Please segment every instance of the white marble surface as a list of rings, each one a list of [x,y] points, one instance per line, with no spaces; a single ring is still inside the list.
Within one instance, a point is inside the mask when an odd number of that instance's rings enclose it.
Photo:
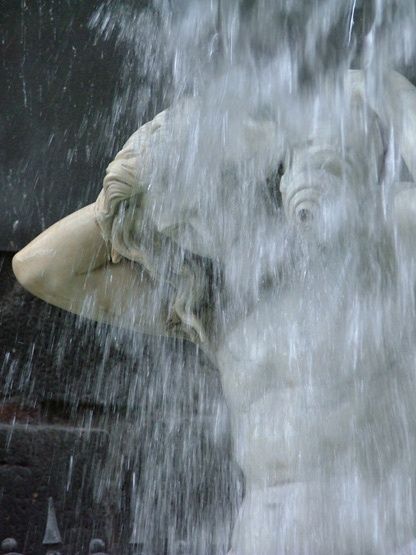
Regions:
[[[197,331],[197,339],[216,362],[221,373],[224,392],[230,410],[236,460],[244,471],[247,493],[233,535],[234,555],[314,555],[364,553],[390,555],[400,545],[411,541],[411,513],[397,521],[397,506],[390,499],[395,486],[405,492],[405,483],[413,478],[404,472],[396,476],[397,467],[389,449],[378,450],[383,443],[385,429],[399,424],[389,405],[397,377],[382,368],[373,376],[364,363],[356,373],[353,353],[345,360],[345,344],[351,336],[352,306],[343,303],[342,289],[348,286],[348,273],[326,284],[321,267],[314,283],[299,279],[275,287],[248,303],[243,317],[222,315],[221,332],[211,341],[195,320],[189,322]],[[164,256],[136,239],[141,230],[154,226],[156,231],[145,240],[164,235],[195,253],[220,259],[226,268],[239,259],[239,236],[243,233],[244,221],[237,197],[227,196],[208,226],[204,210],[194,210],[191,197],[174,196],[170,205],[151,171],[151,142],[164,134],[166,112],[135,134],[111,165],[98,201],[52,226],[15,256],[14,269],[19,282],[34,294],[57,306],[97,319],[151,333],[166,333],[167,307],[159,300],[159,312],[155,314],[155,296],[158,292],[154,271]],[[360,137],[359,108],[347,133],[353,151],[348,161],[328,126],[328,117],[307,139],[309,143],[293,148],[291,161],[280,184],[286,220],[306,237],[315,235],[326,248],[339,239],[353,214],[345,208],[357,192],[344,186],[380,176],[380,166],[366,162],[380,158],[383,145],[379,136],[379,124],[373,119],[370,136]],[[416,169],[414,153],[416,136],[416,94],[413,86],[396,73],[387,78],[390,119],[403,159],[412,174]],[[398,193],[390,213],[390,230],[398,248],[406,248],[406,256],[413,258],[416,215],[416,191],[411,184]],[[248,145],[271,139],[276,130],[267,125],[255,129],[248,124],[248,139],[234,145],[239,154],[251,151]],[[353,71],[353,97],[358,96],[365,106],[365,88],[360,74]],[[263,219],[265,237],[279,236],[278,223],[269,215]],[[238,287],[248,273],[247,284],[257,268],[255,259],[231,283]],[[372,353],[366,353],[366,331],[373,328],[369,319],[367,328],[361,328],[361,360],[371,359]],[[136,213],[132,208],[133,199],[145,198]],[[139,262],[144,272],[134,271],[129,261]],[[122,234],[127,221],[136,235]],[[121,202],[128,202],[124,218],[118,210]],[[218,222],[229,219],[226,234]],[[181,209],[173,212],[173,207],[182,199]],[[405,553],[413,553],[415,546],[411,543]],[[357,383],[365,384],[357,394]]]

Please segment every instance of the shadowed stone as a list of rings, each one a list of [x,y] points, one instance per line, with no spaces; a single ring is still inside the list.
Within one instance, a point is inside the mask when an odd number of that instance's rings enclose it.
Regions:
[[[54,508],[53,499],[50,497],[48,501],[48,509],[47,522],[44,536],[42,544],[47,546],[52,545],[57,545],[62,544],[62,540],[60,532],[58,526],[56,517],[56,513]]]
[[[11,538],[6,538],[2,541],[0,546],[1,552],[2,554],[7,555],[23,555],[17,552],[18,546],[17,541],[13,538],[9,537]]]
[[[90,541],[89,548],[89,555],[107,555],[106,551],[106,547],[105,543],[102,539],[98,538],[94,538]]]

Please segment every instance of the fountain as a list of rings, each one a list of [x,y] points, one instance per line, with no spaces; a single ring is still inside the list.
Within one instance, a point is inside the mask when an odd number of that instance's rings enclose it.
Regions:
[[[109,166],[97,201],[51,226],[14,257],[14,273],[25,288],[51,304],[120,329],[120,338],[130,338],[131,330],[153,336],[161,351],[168,336],[180,347],[188,340],[218,368],[230,419],[234,457],[244,475],[245,492],[232,533],[230,554],[239,555],[327,555],[411,553],[415,535],[415,351],[414,256],[415,186],[416,89],[391,67],[408,69],[414,54],[413,33],[416,9],[412,2],[281,1],[172,3],[161,0],[153,3],[139,21],[125,12],[102,5],[90,22],[100,33],[118,32],[143,54],[147,70],[162,89],[161,99],[170,106],[136,131]],[[145,543],[150,526],[144,505],[134,509],[133,544]],[[212,553],[208,540],[199,540],[191,552]],[[145,30],[146,44],[140,38],[141,24]]]

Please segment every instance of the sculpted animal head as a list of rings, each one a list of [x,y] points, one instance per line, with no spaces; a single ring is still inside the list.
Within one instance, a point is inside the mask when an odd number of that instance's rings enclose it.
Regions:
[[[379,120],[371,111],[365,109],[362,103],[356,103],[345,113],[344,118],[331,121],[328,114],[315,120],[313,129],[309,131],[304,140],[292,144],[287,157],[286,170],[281,180],[280,188],[285,215],[288,220],[302,226],[307,226],[323,217],[325,208],[337,201],[347,201],[352,199],[362,205],[372,201],[374,194],[379,195],[381,182],[384,177],[385,167],[386,146]]]

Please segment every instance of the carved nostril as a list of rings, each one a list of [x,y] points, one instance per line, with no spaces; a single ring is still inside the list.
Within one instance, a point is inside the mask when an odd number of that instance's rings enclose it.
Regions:
[[[305,208],[301,208],[297,213],[297,217],[300,222],[304,224],[309,222],[312,221],[313,217],[312,211]]]

